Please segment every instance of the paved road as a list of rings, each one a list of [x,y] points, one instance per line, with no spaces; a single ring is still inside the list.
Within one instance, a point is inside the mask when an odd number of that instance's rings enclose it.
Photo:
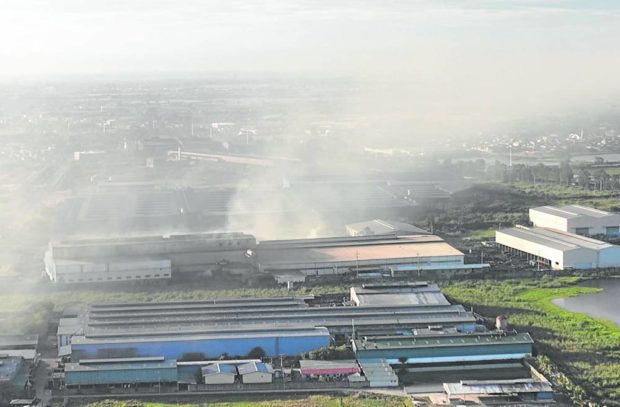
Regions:
[[[41,399],[41,405],[45,406],[49,404],[52,398],[51,390],[45,389],[45,387],[50,377],[47,373],[51,372],[51,367],[55,361],[54,359],[41,359],[37,368],[35,372],[34,378],[35,382],[34,385],[35,393],[35,397]]]
[[[174,392],[152,393],[138,393],[116,394],[107,393],[99,394],[58,395],[53,397],[54,400],[61,400],[66,398],[71,399],[82,398],[80,399],[91,398],[128,398],[143,397],[147,398],[164,397],[176,397],[183,398],[197,396],[205,396],[209,395],[220,396],[231,396],[231,390],[224,390],[222,391],[194,392]],[[236,389],[234,394],[297,394],[320,393],[355,393],[368,390],[360,388],[324,388],[319,389],[282,389],[260,390],[249,390],[243,391]]]

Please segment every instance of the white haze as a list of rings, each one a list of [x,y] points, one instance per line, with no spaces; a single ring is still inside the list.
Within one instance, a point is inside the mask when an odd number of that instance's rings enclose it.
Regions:
[[[500,0],[324,1],[302,0],[271,1],[239,0],[108,0],[3,0],[0,4],[0,77],[7,79],[36,77],[88,75],[120,75],[142,73],[208,74],[213,73],[265,73],[325,77],[344,76],[372,82],[384,81],[383,91],[374,90],[366,98],[373,101],[369,108],[400,112],[410,118],[409,124],[435,133],[474,132],[489,124],[521,117],[551,113],[558,109],[577,108],[601,102],[617,94],[620,87],[620,55],[617,42],[620,37],[620,5],[615,1]]]

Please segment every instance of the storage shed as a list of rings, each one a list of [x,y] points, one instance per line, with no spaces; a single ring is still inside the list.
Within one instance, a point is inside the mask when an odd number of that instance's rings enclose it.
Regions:
[[[241,381],[244,383],[271,383],[273,380],[273,370],[272,365],[261,362],[251,362],[246,364],[238,365],[237,368],[238,372],[241,377]]]
[[[234,384],[237,373],[236,366],[232,364],[222,363],[217,363],[217,362],[206,366],[202,368],[202,373],[205,384]]]

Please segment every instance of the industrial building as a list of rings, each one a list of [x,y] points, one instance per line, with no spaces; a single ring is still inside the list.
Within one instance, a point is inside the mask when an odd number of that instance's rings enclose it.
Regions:
[[[547,228],[528,228],[520,226],[496,231],[496,242],[504,250],[522,255],[546,268],[560,270],[573,268],[574,269],[610,268],[620,267],[620,247],[601,241],[575,234]]]
[[[269,383],[273,382],[273,375],[274,371],[271,365],[266,363],[258,362],[249,362],[244,364],[236,366],[238,373],[241,378],[241,382],[246,384]]]
[[[252,262],[249,255],[255,246],[255,237],[241,233],[203,233],[160,236],[152,236],[121,238],[70,240],[50,243],[44,259],[46,273],[51,281],[66,283],[101,282],[113,282],[171,278],[173,273],[204,272],[225,263],[239,264],[247,266]]]
[[[293,356],[328,346],[331,342],[329,331],[325,328],[292,328],[288,329],[271,327],[270,329],[262,329],[238,331],[231,330],[227,332],[203,333],[189,331],[171,332],[164,334],[156,334],[149,335],[145,332],[141,333],[127,334],[121,337],[74,336],[71,340],[71,354],[72,360],[80,360],[105,357],[147,357],[162,356],[168,359],[183,359],[185,355],[200,355],[208,359],[216,359],[224,355],[239,356],[244,357],[250,355],[254,349],[260,348],[266,356],[275,357],[280,355]]]
[[[347,236],[361,236],[384,235],[411,235],[430,234],[429,232],[416,226],[402,222],[377,219],[373,220],[349,224],[346,225]]]
[[[273,383],[274,369],[257,358],[296,357],[337,343],[351,343],[357,360],[301,360],[299,372],[304,381],[341,381],[340,386],[396,387],[400,381],[391,366],[396,365],[428,372],[462,368],[468,365],[487,368],[512,366],[532,353],[532,340],[529,335],[506,331],[505,319],[498,331],[489,331],[478,323],[472,312],[459,305],[450,304],[435,284],[419,282],[398,284],[369,284],[351,288],[351,300],[326,306],[312,296],[300,297],[225,299],[155,303],[92,304],[66,307],[58,329],[59,352],[70,356],[71,361],[65,371],[67,387],[87,386],[92,383],[137,385],[157,383],[153,377],[163,377],[178,390],[208,391],[216,386],[237,386]],[[176,367],[176,379],[170,371]]]
[[[373,305],[318,307],[311,307],[308,303],[313,297],[195,301],[159,303],[95,304],[84,307],[68,307],[60,321],[57,334],[59,351],[78,357],[98,357],[97,352],[116,354],[124,352],[132,356],[165,356],[169,358],[180,358],[183,352],[205,353],[205,358],[216,358],[225,352],[232,356],[245,356],[257,345],[270,354],[284,353],[294,355],[328,345],[332,337],[344,341],[355,332],[367,334],[406,333],[414,329],[438,324],[465,332],[474,331],[476,318],[460,305],[453,305],[443,301],[435,303],[408,300],[399,304],[397,295],[393,304],[386,303]],[[63,349],[71,344],[70,351]]]
[[[353,349],[358,359],[384,359],[390,364],[406,363],[412,365],[437,365],[453,363],[471,363],[513,360],[519,360],[532,355],[533,340],[527,333],[505,332],[498,332],[454,333],[443,331],[429,333],[425,332],[421,335],[405,336],[371,337],[352,340]]]
[[[399,383],[398,377],[390,365],[386,360],[382,359],[363,358],[358,360],[363,373],[369,383],[369,387],[396,387]]]
[[[22,397],[28,395],[29,376],[30,366],[22,357],[16,356],[8,356],[1,353],[0,350],[0,390],[5,389],[8,393],[13,395],[16,397]]]
[[[301,374],[307,376],[347,376],[361,372],[361,369],[356,360],[302,360],[299,361]]]
[[[479,405],[517,405],[526,405],[533,403],[540,405],[548,403],[554,404],[553,391],[550,382],[533,379],[517,379],[513,380],[473,380],[461,381],[457,383],[443,383],[445,397],[439,397],[440,400],[435,399],[435,405],[459,405],[475,403]]]
[[[544,206],[530,209],[529,214],[530,220],[535,227],[545,228],[549,228],[565,232],[589,236],[603,235],[608,236],[616,236],[620,235],[620,214],[600,210],[579,205],[570,205],[565,207]]]
[[[235,365],[223,362],[206,365],[201,369],[204,383],[209,385],[230,384],[234,384],[236,378],[237,372]]]
[[[22,358],[27,363],[32,366],[36,365],[38,363],[40,356],[38,349],[39,335],[27,335],[15,334],[13,335],[0,335],[0,355],[11,357]]]
[[[431,305],[445,306],[450,304],[437,285],[423,282],[417,283],[391,284],[365,284],[360,287],[351,287],[350,292],[351,302],[357,306],[406,305],[417,306],[421,307]]]
[[[398,271],[453,270],[470,270],[484,267],[479,264],[465,264],[463,253],[453,247],[438,236],[417,234],[404,236],[387,235],[285,240],[261,241],[257,247],[257,259],[260,270],[273,273],[294,271],[307,275],[337,274],[380,269]]]
[[[153,384],[176,383],[178,379],[176,360],[167,360],[162,357],[146,357],[142,358],[125,358],[103,359],[81,360],[77,363],[65,363],[65,384],[68,388],[75,387],[103,385],[136,384]]]

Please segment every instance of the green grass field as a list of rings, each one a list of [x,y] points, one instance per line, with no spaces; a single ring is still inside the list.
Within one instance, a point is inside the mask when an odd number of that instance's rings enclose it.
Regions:
[[[620,327],[609,321],[593,318],[584,314],[569,312],[551,303],[552,299],[573,296],[583,293],[595,292],[599,289],[577,286],[578,278],[557,278],[520,281],[512,280],[508,281],[458,282],[445,287],[445,293],[457,301],[474,307],[477,312],[490,317],[500,314],[508,316],[510,325],[520,331],[530,332],[535,339],[537,350],[551,358],[563,373],[571,379],[574,393],[579,395],[582,388],[598,400],[602,400],[608,405],[620,405]]]

